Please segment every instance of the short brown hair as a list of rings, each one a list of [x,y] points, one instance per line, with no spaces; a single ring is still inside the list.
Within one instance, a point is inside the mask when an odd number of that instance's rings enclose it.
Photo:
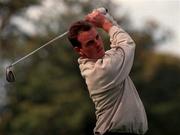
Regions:
[[[74,23],[70,26],[68,34],[68,38],[71,43],[73,47],[81,47],[81,43],[78,41],[77,37],[80,32],[85,31],[89,31],[93,26],[93,25],[86,21],[81,20],[83,21],[78,21]]]

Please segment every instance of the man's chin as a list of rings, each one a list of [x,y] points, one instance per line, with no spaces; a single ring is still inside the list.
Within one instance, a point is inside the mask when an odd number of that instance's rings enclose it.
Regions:
[[[98,56],[98,58],[100,58],[104,57],[105,53],[106,52],[100,52]]]

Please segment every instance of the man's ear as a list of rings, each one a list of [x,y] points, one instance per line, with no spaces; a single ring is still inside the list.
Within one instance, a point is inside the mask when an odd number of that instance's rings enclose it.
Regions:
[[[82,53],[81,48],[77,47],[75,47],[73,48],[75,52],[77,52],[80,56],[84,56],[83,51]]]
[[[79,47],[75,47],[73,48],[75,52],[79,53],[80,52],[80,48]]]

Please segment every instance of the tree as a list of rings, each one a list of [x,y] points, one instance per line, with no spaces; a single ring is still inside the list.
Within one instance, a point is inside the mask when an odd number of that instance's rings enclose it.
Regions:
[[[8,95],[9,101],[1,113],[0,134],[13,135],[33,135],[45,135],[57,134],[66,135],[87,135],[92,133],[95,124],[94,107],[88,95],[87,89],[84,81],[80,76],[75,54],[66,39],[63,39],[56,42],[37,53],[27,60],[16,67],[16,83],[12,85],[7,85]],[[119,23],[133,38],[137,45],[135,61],[131,74],[132,79],[133,79],[142,98],[148,113],[150,129],[148,133],[150,135],[155,134],[164,135],[172,133],[179,133],[179,129],[172,125],[179,125],[179,122],[175,119],[179,117],[178,103],[179,99],[178,91],[180,87],[179,84],[179,60],[172,57],[159,55],[154,53],[153,50],[157,40],[153,37],[153,33],[160,27],[154,23],[148,23],[144,29],[140,30],[132,29],[131,24],[132,23],[128,15],[126,13],[123,17],[115,16]],[[84,1],[80,0],[76,1],[71,0],[57,1],[53,7],[49,10],[45,9],[45,14],[41,14],[40,19],[33,20],[27,15],[25,11],[32,7],[31,2],[34,4],[40,1],[24,1],[19,4],[14,1],[9,1],[5,3],[1,2],[1,6],[6,4],[7,9],[14,9],[10,15],[5,14],[3,18],[3,22],[1,34],[8,32],[8,27],[11,32],[3,37],[1,48],[3,52],[1,55],[3,59],[9,60],[12,58],[9,54],[10,51],[16,52],[19,57],[33,50],[55,36],[59,33],[66,31],[66,28],[75,20],[80,19],[92,9],[103,5],[108,8],[111,14],[115,14],[115,9],[117,6],[111,1],[101,3],[100,1]],[[14,15],[18,15],[32,22],[39,31],[37,31],[38,35],[29,35],[10,23],[10,21]],[[106,45],[109,43],[107,35],[102,32],[105,38],[104,41]],[[168,121],[172,120],[172,123],[165,123],[166,118]],[[18,32],[18,38],[12,34]],[[58,6],[62,6],[63,11],[59,10]],[[5,6],[1,12],[6,11]],[[173,89],[173,93],[168,89]],[[166,128],[172,126],[175,128]]]

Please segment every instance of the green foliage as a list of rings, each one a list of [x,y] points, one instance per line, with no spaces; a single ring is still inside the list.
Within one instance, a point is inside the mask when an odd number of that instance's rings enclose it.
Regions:
[[[91,101],[83,78],[81,78],[77,62],[77,57],[68,41],[64,39],[59,41],[59,40],[30,58],[25,62],[16,67],[15,73],[17,82],[12,85],[7,85],[8,97],[8,102],[6,107],[2,109],[0,123],[0,135],[84,135],[91,135],[95,124],[94,106]],[[128,15],[125,15],[121,18],[115,17],[124,28],[128,28],[127,30],[136,42],[137,46],[134,65],[131,74],[132,79],[133,79],[145,106],[149,122],[149,128],[148,135],[160,135],[179,134],[180,131],[178,125],[180,125],[179,118],[180,108],[179,110],[180,88],[180,60],[172,57],[156,54],[152,51],[155,44],[152,33],[148,33],[146,28],[140,31],[134,30],[130,28],[131,23]],[[33,50],[53,37],[57,34],[45,26],[48,30],[49,34],[45,33],[36,37],[27,37],[21,32],[22,35],[16,38],[11,35],[3,36],[0,46],[2,59],[3,58],[7,60],[14,56],[12,52],[16,52],[19,57]],[[57,17],[57,22],[61,22],[57,30],[61,32],[73,21],[79,19],[94,8],[104,6],[108,8],[113,15],[115,5],[111,2],[88,1],[75,1],[69,0],[67,1],[63,0],[64,4],[69,8],[68,13],[61,14],[61,18]],[[11,1],[11,0],[6,3],[0,2],[5,12],[5,5],[9,9],[13,8],[13,12],[5,15],[2,23],[1,32],[6,31],[10,24],[10,18],[16,15],[22,16],[22,12],[31,7],[31,4],[35,4],[39,2],[34,0],[30,1],[25,0],[19,1]],[[109,46],[109,38],[105,33],[101,32],[107,49]],[[78,9],[80,9],[79,14],[73,11]],[[38,25],[44,25],[44,23],[40,21]],[[23,42],[19,42],[18,38],[24,41]]]
[[[143,75],[142,76],[141,82],[139,82],[139,89],[142,89],[142,96],[145,102],[145,104],[149,118],[149,126],[150,130],[148,134],[157,134],[161,135],[168,134],[178,134],[180,133],[179,129],[177,125],[179,125],[179,121],[178,120],[180,111],[179,106],[179,101],[180,97],[179,93],[180,87],[179,80],[180,82],[180,63],[179,65],[180,60],[176,58],[151,54],[151,59],[150,61],[146,61],[144,62],[149,66],[149,70],[153,70],[155,71],[151,71],[152,75],[148,76],[147,78],[146,73],[148,70],[144,70],[145,74]],[[156,61],[156,64],[153,64],[151,61]],[[154,58],[157,58],[154,60],[152,60]]]

